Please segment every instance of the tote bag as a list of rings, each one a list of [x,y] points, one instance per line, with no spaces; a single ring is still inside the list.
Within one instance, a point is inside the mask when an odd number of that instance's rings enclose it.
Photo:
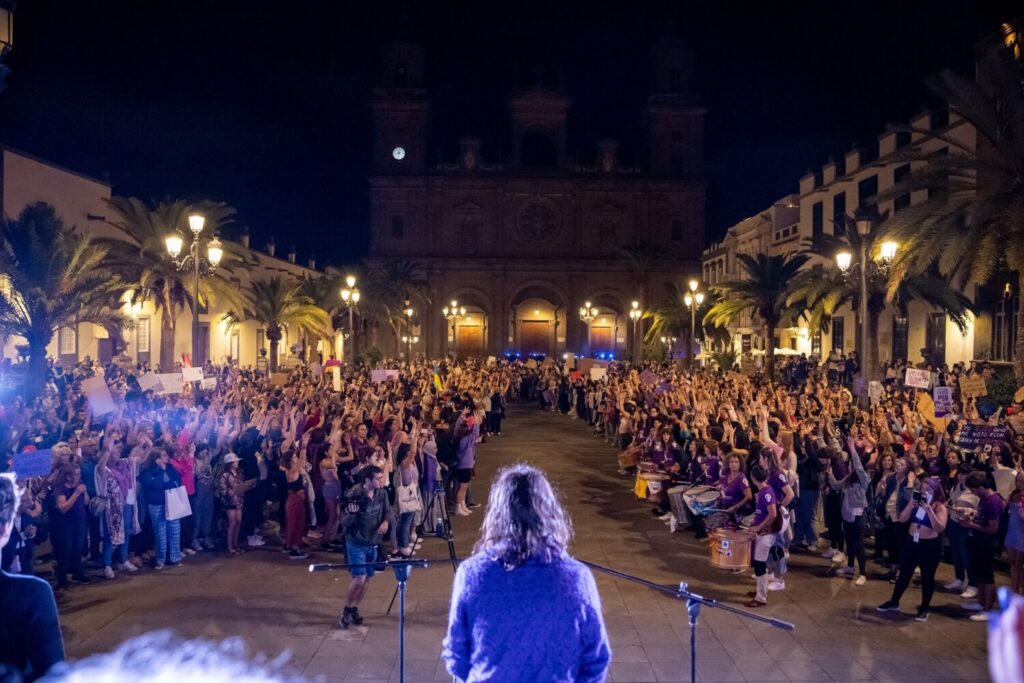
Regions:
[[[422,510],[422,503],[419,493],[418,485],[414,483],[408,486],[401,486],[397,487],[397,496],[399,509],[400,513],[405,513],[418,512]]]
[[[174,521],[191,515],[192,513],[186,490],[184,486],[179,486],[175,488],[165,490],[165,519],[168,521]]]

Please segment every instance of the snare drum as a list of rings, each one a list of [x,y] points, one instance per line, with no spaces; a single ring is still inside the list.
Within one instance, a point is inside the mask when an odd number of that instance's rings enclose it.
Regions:
[[[625,470],[631,468],[636,467],[640,459],[641,453],[641,449],[635,448],[630,448],[618,455],[618,462],[620,469]]]
[[[745,569],[751,567],[751,558],[754,534],[744,530],[732,530],[725,528],[719,528],[710,533],[710,562],[713,566],[725,569]]]
[[[681,485],[669,488],[667,492],[672,512],[678,524],[683,526],[691,524],[692,520],[689,509],[684,500],[684,492],[689,489],[689,485]]]
[[[706,516],[717,511],[719,502],[722,497],[721,491],[714,489],[710,489],[700,493],[693,497],[692,503],[692,507],[695,513],[702,516]]]
[[[650,502],[660,502],[663,497],[664,482],[669,481],[669,476],[662,473],[641,473],[639,477],[647,482],[647,497]]]

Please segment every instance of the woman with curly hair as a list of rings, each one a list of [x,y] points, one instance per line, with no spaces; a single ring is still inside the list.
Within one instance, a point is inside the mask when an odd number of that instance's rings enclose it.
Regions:
[[[611,655],[595,581],[588,568],[568,555],[567,546],[572,536],[572,523],[542,471],[525,464],[515,464],[499,471],[492,487],[480,537],[472,556],[461,564],[455,578],[443,655],[449,673],[462,680],[604,681]]]

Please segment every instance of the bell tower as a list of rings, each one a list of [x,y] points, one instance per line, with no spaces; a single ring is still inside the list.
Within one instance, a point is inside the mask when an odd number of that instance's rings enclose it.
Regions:
[[[704,108],[700,106],[692,90],[692,55],[681,39],[673,35],[668,35],[657,42],[653,50],[652,71],[652,93],[648,100],[647,113],[649,140],[650,173],[653,177],[702,182],[704,175]]]
[[[391,42],[381,49],[381,67],[373,97],[373,142],[372,165],[374,175],[422,175],[426,169],[427,130],[429,117],[429,106],[425,84],[425,55],[423,47],[414,42]]]

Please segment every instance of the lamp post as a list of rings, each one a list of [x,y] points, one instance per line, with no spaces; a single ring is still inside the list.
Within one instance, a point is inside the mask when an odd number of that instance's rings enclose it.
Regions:
[[[687,343],[687,351],[688,357],[687,362],[689,367],[693,368],[694,355],[692,351],[694,342],[696,338],[695,316],[697,310],[704,300],[705,294],[699,291],[699,282],[692,278],[689,282],[689,291],[684,296],[684,301],[691,314],[690,338]]]
[[[660,341],[665,345],[670,356],[672,349],[678,338],[674,336],[661,336]]]
[[[857,264],[859,271],[859,315],[861,323],[859,336],[860,344],[861,376],[867,381],[876,380],[878,375],[877,361],[874,348],[870,343],[868,325],[868,302],[869,292],[868,287],[869,269],[875,269],[871,274],[886,274],[898,250],[898,244],[893,241],[882,242],[879,246],[879,258],[877,262],[869,258],[868,246],[875,224],[874,217],[863,215],[856,219],[857,232],[859,239],[859,262],[854,265],[852,253],[844,248],[835,255],[837,265],[842,272],[849,277],[852,266]]]
[[[638,364],[640,357],[641,345],[638,338],[638,324],[642,317],[643,311],[639,309],[640,303],[635,300],[631,302],[631,308],[629,312],[629,316],[633,324],[633,362]]]
[[[591,335],[590,325],[599,315],[597,308],[593,306],[590,301],[586,301],[579,309],[579,318],[586,326],[586,339],[587,353],[590,353],[590,339]]]
[[[460,307],[457,300],[453,299],[450,303],[442,308],[442,313],[451,329],[451,336],[453,347],[452,351],[454,351],[454,347],[456,340],[456,324],[459,318],[465,316],[466,310],[464,306]]]
[[[408,299],[405,300],[405,306],[403,310],[406,320],[407,335],[405,338],[407,345],[407,361],[411,363],[411,358],[412,318],[414,311],[411,305],[411,301]]]
[[[349,324],[351,344],[351,363],[355,364],[356,353],[355,343],[356,335],[354,327],[354,308],[359,302],[361,295],[360,291],[355,287],[356,283],[356,278],[352,275],[348,275],[345,279],[346,287],[342,288],[340,294],[343,302],[348,309]]]
[[[201,275],[210,276],[220,264],[223,254],[222,244],[215,235],[208,241],[205,258],[200,252],[201,234],[205,226],[205,216],[191,213],[188,217],[189,228],[193,236],[188,252],[184,257],[179,259],[184,245],[184,238],[180,231],[176,231],[165,238],[165,243],[168,254],[178,270],[183,272],[192,269],[194,277],[193,289],[192,359],[194,365],[200,363],[199,354],[199,284]]]

